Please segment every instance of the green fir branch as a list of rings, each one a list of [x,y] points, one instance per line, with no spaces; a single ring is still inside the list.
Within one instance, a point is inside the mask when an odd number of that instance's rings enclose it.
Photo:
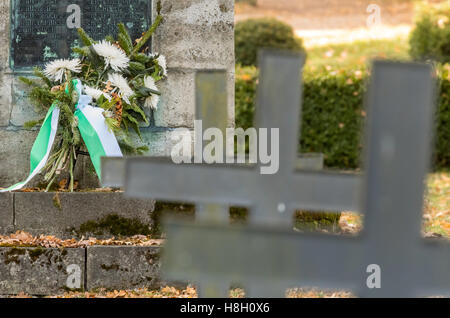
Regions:
[[[162,21],[162,16],[160,15],[158,15],[154,23],[146,33],[145,31],[145,33],[139,42],[137,43],[132,52],[132,55],[138,54],[145,44],[147,43]]]

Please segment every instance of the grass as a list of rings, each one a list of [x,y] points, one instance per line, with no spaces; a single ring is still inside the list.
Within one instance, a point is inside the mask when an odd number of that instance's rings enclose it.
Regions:
[[[425,199],[423,219],[423,231],[428,235],[437,235],[450,240],[450,172],[441,172],[439,173],[429,174],[427,182],[427,194],[425,195]],[[356,234],[360,232],[363,226],[363,219],[359,214],[348,212],[344,212],[340,221],[340,226],[344,231]]]
[[[315,72],[325,68],[329,70],[334,69],[364,69],[372,59],[382,59],[405,60],[409,60],[409,46],[407,37],[399,37],[394,39],[359,41],[351,43],[334,44],[323,46],[318,46],[307,49],[308,56],[306,65],[305,72]]]
[[[430,232],[439,234],[450,239],[450,173],[438,173],[430,176],[428,182],[429,185],[428,190],[428,194],[425,201],[424,226],[425,232]]]

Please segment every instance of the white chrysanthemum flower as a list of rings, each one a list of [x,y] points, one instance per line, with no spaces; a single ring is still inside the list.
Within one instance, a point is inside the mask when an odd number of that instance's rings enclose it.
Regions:
[[[66,75],[66,71],[77,73],[81,72],[81,61],[77,58],[71,60],[65,59],[61,59],[53,61],[47,64],[44,71],[44,74],[53,81],[62,82]]]
[[[99,43],[92,46],[97,54],[105,59],[106,67],[110,66],[113,70],[118,72],[125,69],[129,66],[129,59],[124,51],[105,40],[104,40]]]
[[[154,110],[157,110],[158,105],[160,98],[160,96],[156,94],[153,94],[145,99],[145,106],[150,108]],[[155,81],[151,76],[146,76],[144,79],[144,83],[145,87],[146,87],[153,90],[158,91]]]
[[[161,55],[160,55],[157,60],[158,63],[162,70],[163,76],[167,76],[167,62],[165,56]]]
[[[160,55],[157,53],[153,53],[149,55],[151,58],[155,58],[158,54],[158,58],[156,60],[161,69],[163,76],[167,76],[167,61],[165,56],[164,55]]]
[[[84,87],[84,91],[86,95],[91,96],[94,100],[98,100],[101,96],[103,96],[109,101],[110,101],[112,97],[108,94],[98,89],[90,87],[86,85]]]
[[[104,112],[103,113],[104,117],[107,118],[114,118],[114,113],[111,111],[106,111]]]
[[[117,73],[113,73],[108,75],[108,80],[114,88],[113,92],[118,92],[122,99],[129,104],[130,104],[129,98],[134,94],[134,92],[129,85],[126,79],[121,75]]]

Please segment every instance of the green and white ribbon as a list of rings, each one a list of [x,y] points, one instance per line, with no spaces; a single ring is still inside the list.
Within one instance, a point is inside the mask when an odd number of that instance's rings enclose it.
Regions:
[[[53,145],[56,136],[58,125],[60,110],[55,104],[52,105],[47,114],[39,133],[33,146],[31,151],[30,158],[30,174],[26,180],[0,192],[8,192],[18,190],[22,188],[38,174],[45,167]]]
[[[79,98],[76,108],[75,115],[79,121],[78,127],[89,153],[97,175],[101,178],[101,157],[121,157],[123,156],[114,133],[108,127],[105,119],[103,115],[103,109],[89,105],[93,102],[91,97],[83,94],[82,84],[80,80],[74,80],[74,86],[78,94]],[[30,174],[26,180],[0,192],[8,192],[18,190],[22,188],[36,176],[45,167],[55,140],[59,121],[60,110],[55,102],[50,108],[47,114],[31,151],[30,158]]]
[[[120,147],[114,134],[109,128],[103,115],[104,110],[102,108],[91,106],[92,97],[82,94],[82,84],[80,80],[75,80],[74,85],[80,97],[77,105],[75,115],[79,121],[78,127],[89,153],[96,172],[99,178],[101,178],[101,157],[123,157]]]

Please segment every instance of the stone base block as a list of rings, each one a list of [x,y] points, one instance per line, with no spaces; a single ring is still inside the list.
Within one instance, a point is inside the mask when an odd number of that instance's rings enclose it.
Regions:
[[[155,288],[160,286],[160,247],[120,247],[98,246],[96,247],[88,247],[87,258],[87,288],[90,290],[98,288],[115,289]]]
[[[23,293],[34,295],[47,295],[61,293],[69,289],[84,290],[85,256],[85,249],[63,249],[23,248],[0,248],[0,294],[5,295],[12,295]]]

